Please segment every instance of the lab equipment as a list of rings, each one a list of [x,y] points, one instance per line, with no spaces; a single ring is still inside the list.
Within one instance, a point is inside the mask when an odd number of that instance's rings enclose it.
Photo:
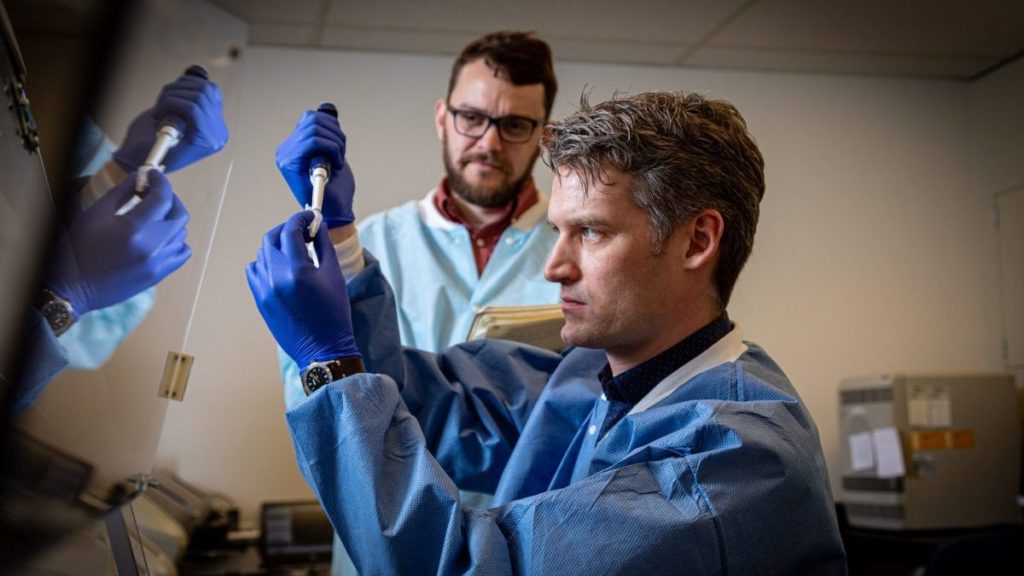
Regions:
[[[77,315],[121,302],[154,285],[184,264],[191,255],[191,249],[186,242],[186,227],[190,214],[174,193],[165,176],[158,171],[151,171],[149,177],[149,192],[133,210],[121,216],[114,215],[133,193],[132,180],[126,179],[76,218],[60,238],[47,281],[48,288],[69,302]]]
[[[303,211],[294,215],[285,223],[267,232],[256,260],[247,266],[246,275],[257,305],[266,323],[282,348],[300,365],[305,367],[315,361],[327,361],[360,356],[353,337],[350,307],[347,299],[341,294],[346,288],[327,230],[321,230],[312,241],[321,263],[318,269],[306,257],[306,244],[304,236],[313,217],[311,212]]]
[[[333,530],[326,515],[316,500],[287,502],[266,502],[261,505],[260,553],[264,566],[272,572],[293,573],[312,573],[316,570],[322,570],[330,564]]]
[[[314,218],[309,227],[309,237],[314,239],[322,221],[322,211],[325,188],[331,176],[331,166],[327,158],[320,156],[315,156],[310,163],[309,176],[312,187],[312,193],[311,204],[306,207],[314,212]],[[332,103],[324,102],[317,108],[318,112],[326,113],[336,119],[338,116],[336,107]],[[315,251],[311,254],[315,257]]]
[[[153,474],[153,486],[132,502],[141,534],[155,544],[175,562],[180,562],[188,551],[199,553],[229,547],[229,534],[238,529],[239,519],[237,506],[226,496],[198,488],[175,474],[165,470],[155,470]]]
[[[839,399],[842,496],[850,526],[894,530],[947,529],[1021,523],[1021,510],[1017,503],[1021,462],[1021,439],[1014,382],[1011,374],[887,374],[842,380]]]

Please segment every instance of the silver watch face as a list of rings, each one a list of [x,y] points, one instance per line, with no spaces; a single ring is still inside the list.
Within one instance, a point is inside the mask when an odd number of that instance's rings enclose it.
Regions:
[[[332,382],[332,373],[326,365],[322,364],[314,364],[309,366],[303,375],[303,386],[307,395]]]
[[[59,336],[69,329],[74,322],[75,318],[68,304],[62,301],[56,300],[45,303],[40,310],[40,311],[49,323],[55,334]]]

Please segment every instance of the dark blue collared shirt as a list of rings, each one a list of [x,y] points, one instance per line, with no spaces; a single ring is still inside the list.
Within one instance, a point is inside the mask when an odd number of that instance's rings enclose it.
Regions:
[[[609,404],[608,414],[604,421],[599,437],[603,436],[613,425],[619,421],[645,396],[659,383],[682,366],[694,359],[731,331],[733,326],[725,311],[719,317],[658,355],[616,376],[612,376],[610,366],[606,364],[599,376],[605,396]]]

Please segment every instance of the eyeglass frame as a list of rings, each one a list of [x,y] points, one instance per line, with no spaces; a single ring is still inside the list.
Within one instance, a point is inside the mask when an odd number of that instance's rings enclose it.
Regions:
[[[492,117],[478,110],[467,108],[455,108],[446,103],[446,111],[452,115],[454,128],[457,133],[468,138],[478,139],[483,137],[492,126],[497,130],[500,140],[510,144],[520,144],[528,142],[535,133],[537,128],[543,124],[546,119],[536,119],[524,116],[512,114],[499,117]],[[511,140],[507,138],[501,127],[501,122],[509,119],[513,119],[526,121],[531,124],[531,129],[528,135],[522,140]],[[468,134],[462,131],[458,127],[458,116],[465,113],[476,114],[486,119],[487,123],[483,130],[477,135]]]

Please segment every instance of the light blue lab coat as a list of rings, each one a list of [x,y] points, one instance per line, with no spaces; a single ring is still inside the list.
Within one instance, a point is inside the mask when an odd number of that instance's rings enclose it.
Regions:
[[[151,287],[120,303],[84,314],[64,333],[57,339],[66,351],[69,360],[68,367],[72,369],[89,370],[98,370],[106,363],[124,340],[131,335],[146,317],[154,305],[156,297],[156,288]]]
[[[573,348],[560,355],[503,341],[473,341],[435,355],[399,347],[392,294],[371,257],[367,268],[349,282],[355,333],[369,373],[342,379],[318,391],[287,414],[300,469],[312,486],[362,574],[845,574],[846,565],[817,431],[809,413],[785,375],[759,346],[741,341],[738,328],[661,382],[601,438],[597,434],[608,411],[596,376],[607,360],[601,351]],[[486,509],[463,507],[456,486],[495,493],[494,506]]]

